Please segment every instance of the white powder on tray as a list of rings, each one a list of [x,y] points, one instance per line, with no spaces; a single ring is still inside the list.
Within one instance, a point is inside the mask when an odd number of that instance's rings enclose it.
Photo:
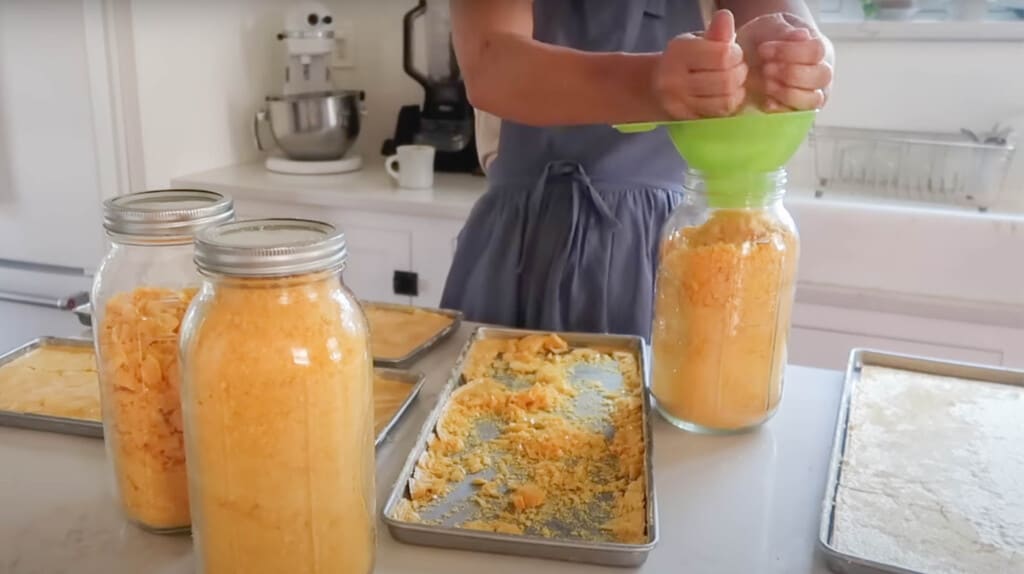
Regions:
[[[841,552],[927,574],[963,573],[1024,574],[1024,388],[865,365],[853,393],[846,446],[836,503],[833,545]]]

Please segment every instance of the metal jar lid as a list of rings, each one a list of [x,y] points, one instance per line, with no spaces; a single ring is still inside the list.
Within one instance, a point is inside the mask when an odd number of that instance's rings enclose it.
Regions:
[[[186,189],[167,189],[134,193],[112,198],[104,202],[104,227],[109,234],[123,238],[130,237],[191,241],[198,231],[208,226],[232,220],[235,215],[232,200],[222,194],[210,191]]]
[[[194,261],[201,273],[239,277],[283,277],[343,269],[347,259],[347,247],[344,234],[332,225],[318,221],[299,219],[262,219],[224,223],[205,229],[197,237]]]

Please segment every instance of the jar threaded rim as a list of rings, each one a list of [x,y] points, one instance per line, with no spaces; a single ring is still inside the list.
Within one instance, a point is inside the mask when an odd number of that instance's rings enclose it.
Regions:
[[[223,223],[205,229],[197,236],[194,262],[202,274],[247,278],[274,278],[342,270],[347,262],[347,244],[344,233],[329,223],[306,219],[270,218]]]
[[[213,191],[193,189],[164,189],[132,193],[108,199],[103,204],[103,227],[111,237],[128,239],[133,238],[191,241],[200,230],[211,225],[229,221],[234,217],[233,201],[227,196]]]

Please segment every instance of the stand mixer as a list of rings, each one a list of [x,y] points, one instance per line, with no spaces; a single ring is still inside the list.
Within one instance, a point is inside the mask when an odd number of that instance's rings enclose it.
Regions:
[[[268,151],[260,134],[262,125],[268,126],[277,150],[266,158],[266,168],[273,172],[308,175],[341,173],[361,169],[363,159],[357,155],[346,156],[359,133],[365,95],[362,91],[336,90],[332,84],[329,64],[334,48],[334,17],[324,5],[316,2],[303,2],[289,10],[285,19],[285,30],[276,36],[284,43],[288,56],[281,95],[267,95],[263,108],[256,112],[253,123],[254,139],[259,150]]]

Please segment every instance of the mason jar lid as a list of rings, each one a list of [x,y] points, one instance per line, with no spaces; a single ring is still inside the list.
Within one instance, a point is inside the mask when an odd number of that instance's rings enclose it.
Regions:
[[[194,261],[201,273],[239,277],[280,277],[339,270],[343,269],[347,259],[347,247],[344,234],[332,225],[318,221],[299,219],[261,219],[224,223],[205,229],[197,236]]]
[[[235,216],[232,200],[222,194],[210,191],[186,189],[167,189],[133,193],[109,199],[104,202],[104,227],[110,235],[129,237],[191,240],[199,230],[210,225],[230,221]]]

